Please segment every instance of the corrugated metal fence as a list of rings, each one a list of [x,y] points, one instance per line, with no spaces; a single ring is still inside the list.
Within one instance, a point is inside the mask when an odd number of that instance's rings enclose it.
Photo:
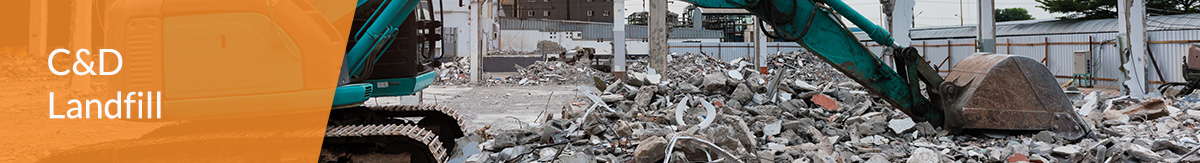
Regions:
[[[1097,33],[1031,35],[1021,36],[1001,36],[996,39],[998,53],[1012,54],[1026,56],[1043,62],[1058,78],[1060,82],[1069,82],[1074,72],[1073,52],[1083,50],[1090,51],[1094,59],[1093,71],[1099,85],[1111,85],[1121,78],[1119,58],[1115,45],[1116,32],[1101,32]],[[1157,63],[1158,69],[1151,63],[1147,63],[1147,80],[1154,86],[1164,81],[1171,82],[1183,82],[1182,71],[1183,60],[1189,44],[1200,43],[1200,29],[1190,29],[1186,30],[1148,31],[1149,49]],[[973,38],[957,38],[955,39],[932,39],[914,40],[911,45],[919,50],[923,57],[945,74],[961,60],[974,53],[975,42]],[[746,42],[725,42],[721,43],[670,43],[670,53],[701,53],[728,61],[753,53],[753,44]],[[769,52],[787,52],[803,49],[798,44],[789,42],[771,42],[766,46]],[[882,47],[870,41],[864,41],[876,55],[880,55]],[[1159,69],[1164,77],[1160,79],[1158,75]],[[892,62],[887,58],[882,58],[887,62]]]
[[[1114,85],[1123,75],[1119,69],[1121,62],[1115,45],[1116,33],[1091,33],[1089,34],[1064,34],[997,37],[996,41],[997,53],[1020,55],[1042,61],[1061,82],[1069,82],[1074,72],[1074,64],[1073,52],[1078,51],[1090,51],[1093,58],[1093,73],[1097,80],[1097,84],[1108,85]],[[1148,31],[1148,48],[1157,66],[1153,63],[1147,63],[1147,81],[1154,86],[1165,82],[1183,82],[1182,66],[1184,57],[1189,44],[1200,43],[1200,30],[1172,30],[1168,31]],[[914,40],[911,45],[918,49],[924,57],[942,72],[947,72],[961,60],[974,52],[975,43],[974,39],[930,39],[928,40]],[[871,42],[867,42],[874,52],[878,53],[882,47]],[[1160,70],[1162,77],[1158,76]]]

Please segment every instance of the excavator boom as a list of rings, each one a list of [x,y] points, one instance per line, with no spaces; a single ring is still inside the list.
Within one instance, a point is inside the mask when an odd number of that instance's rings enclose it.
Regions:
[[[1053,130],[1066,139],[1078,139],[1089,132],[1062,91],[1058,89],[1056,80],[1044,65],[1030,64],[1031,58],[1012,55],[979,53],[963,60],[949,75],[950,80],[946,80],[920,56],[915,48],[900,46],[894,43],[891,33],[871,22],[840,0],[685,0],[698,6],[710,8],[743,8],[756,15],[763,24],[771,25],[774,32],[763,30],[769,37],[796,42],[875,94],[880,96],[894,107],[917,120],[928,121],[956,132],[969,129],[1030,130]],[[890,53],[895,62],[895,68],[890,67],[863,45],[846,27],[840,18],[844,18],[865,32],[875,42],[886,47],[883,53]],[[1012,98],[1014,94],[1033,98]],[[1037,120],[1037,118],[1046,118],[1055,120]]]

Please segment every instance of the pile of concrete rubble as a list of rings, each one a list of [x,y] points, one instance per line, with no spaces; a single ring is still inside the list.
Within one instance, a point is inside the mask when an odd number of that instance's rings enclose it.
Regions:
[[[509,86],[516,85],[526,86],[527,85],[552,85],[575,84],[591,84],[598,80],[607,80],[611,78],[611,74],[603,72],[588,66],[583,63],[570,64],[559,61],[538,61],[528,66],[523,66],[515,65],[517,72],[507,77],[499,78],[485,78],[480,85],[505,85]],[[469,61],[464,59],[457,62],[449,62],[436,69],[439,78],[434,84],[451,85],[462,85],[470,83],[469,76]]]
[[[440,85],[460,85],[469,83],[470,69],[471,65],[469,59],[464,57],[457,60],[453,62],[444,62],[441,66],[434,69],[436,73],[438,79],[433,83]]]
[[[551,85],[574,84],[591,84],[598,79],[602,80],[611,78],[611,74],[599,71],[584,64],[569,64],[559,61],[538,61],[526,67],[516,66],[518,73],[507,77],[501,81],[508,84],[523,85]]]
[[[1195,127],[1200,116],[1200,93],[1180,98],[1152,98],[1138,99],[1096,92],[1076,100],[1079,111],[1094,127],[1094,136],[1072,141],[1056,137],[1053,132],[1022,132],[1000,131],[956,135],[926,122],[915,122],[811,54],[799,51],[769,55],[768,73],[762,75],[751,63],[741,59],[725,62],[700,54],[671,54],[669,69],[665,75],[647,67],[644,60],[630,63],[627,80],[578,86],[582,101],[565,106],[562,113],[546,113],[533,122],[520,122],[519,127],[488,127],[475,131],[471,137],[479,140],[482,153],[469,156],[466,162],[603,162],[610,163],[643,162],[858,162],[1158,162],[1168,161],[1200,162],[1200,157],[1195,154],[1200,138]]]

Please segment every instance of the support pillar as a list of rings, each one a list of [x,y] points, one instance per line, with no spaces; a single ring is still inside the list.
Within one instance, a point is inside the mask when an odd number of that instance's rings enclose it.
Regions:
[[[624,80],[626,71],[626,60],[625,35],[625,17],[624,0],[615,0],[613,4],[613,19],[612,38],[613,48],[612,69],[614,77],[620,80]]]
[[[979,23],[977,27],[978,34],[977,45],[977,50],[980,52],[995,53],[995,32],[994,9],[994,0],[979,0]]]
[[[911,46],[912,40],[910,36],[910,32],[913,24],[914,18],[913,8],[915,5],[915,0],[894,0],[895,4],[892,11],[893,11],[891,25],[891,29],[895,43],[900,46],[908,47]]]
[[[667,7],[666,0],[649,0],[649,34],[649,49],[650,67],[656,70],[658,74],[667,74],[667,60],[669,51],[667,42],[668,38],[667,34],[668,26],[666,22]]]
[[[484,33],[481,27],[484,25],[482,20],[483,16],[482,14],[484,9],[483,0],[477,0],[472,2],[470,6],[469,5],[470,10],[468,27],[471,35],[476,37],[472,40],[468,40],[472,46],[469,51],[470,69],[469,71],[470,75],[470,84],[479,84],[482,80],[481,63],[482,56],[486,48]]]
[[[32,56],[35,55],[48,55],[48,50],[46,49],[48,20],[48,4],[49,0],[30,0],[29,21],[29,42],[27,50],[28,55]]]
[[[1128,48],[1130,52],[1128,55],[1128,60],[1121,65],[1126,73],[1126,80],[1122,84],[1126,90],[1127,94],[1132,97],[1139,98],[1145,95],[1148,87],[1146,79],[1146,66],[1147,44],[1145,29],[1145,16],[1146,12],[1144,0],[1118,0],[1118,9],[1119,35],[1128,39]]]
[[[755,23],[753,38],[754,50],[755,54],[753,54],[754,61],[754,65],[758,70],[761,74],[766,74],[767,69],[766,65],[768,64],[767,57],[770,53],[767,51],[766,44],[768,44],[768,40],[764,32],[767,32],[767,29],[763,28],[764,26],[758,24],[763,22],[761,22],[758,17],[754,17]]]

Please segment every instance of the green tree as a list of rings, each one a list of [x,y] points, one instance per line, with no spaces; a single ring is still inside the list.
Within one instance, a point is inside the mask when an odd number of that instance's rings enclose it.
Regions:
[[[995,21],[998,22],[1010,21],[1027,20],[1032,20],[1035,18],[1030,15],[1026,9],[1022,8],[1006,8],[1004,9],[995,9]]]
[[[1042,4],[1036,7],[1046,10],[1051,13],[1058,13],[1067,15],[1059,18],[1066,19],[1088,19],[1117,18],[1117,0],[1035,0]],[[1191,13],[1200,13],[1200,0],[1146,0],[1146,11],[1151,15],[1167,15]]]

